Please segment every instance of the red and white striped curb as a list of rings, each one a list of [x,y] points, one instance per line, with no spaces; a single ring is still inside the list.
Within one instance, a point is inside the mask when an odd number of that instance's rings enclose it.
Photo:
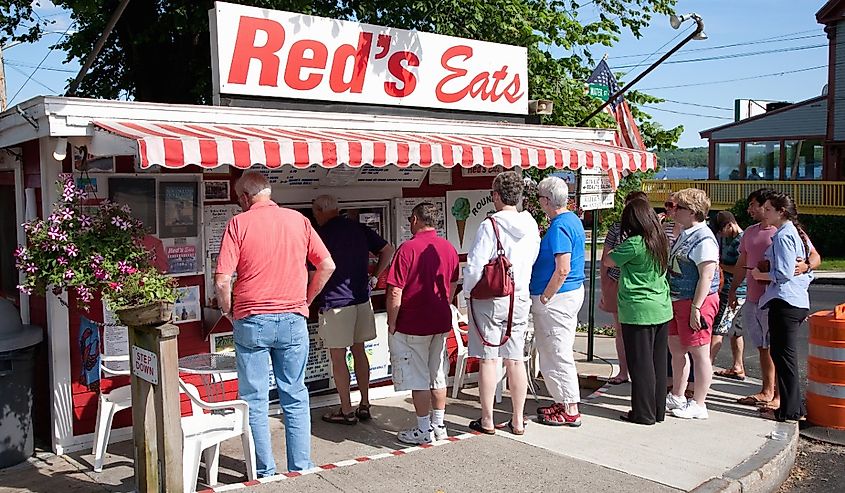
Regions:
[[[371,461],[406,455],[410,453],[422,450],[442,446],[451,443],[465,440],[480,434],[476,432],[471,432],[449,437],[445,439],[428,444],[410,447],[403,449],[395,450],[322,465],[308,470],[296,472],[290,472],[244,482],[217,486],[197,491],[199,493],[212,493],[233,491],[257,485],[276,482],[298,477],[331,470]]]

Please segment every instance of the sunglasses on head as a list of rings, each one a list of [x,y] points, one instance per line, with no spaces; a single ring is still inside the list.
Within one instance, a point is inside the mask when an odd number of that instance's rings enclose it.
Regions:
[[[691,210],[690,208],[682,205],[676,204],[675,207],[676,209],[681,210],[687,210],[687,211]]]

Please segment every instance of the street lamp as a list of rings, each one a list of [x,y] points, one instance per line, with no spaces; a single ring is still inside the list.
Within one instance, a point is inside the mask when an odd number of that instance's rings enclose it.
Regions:
[[[691,13],[678,16],[674,14],[670,16],[670,24],[674,29],[678,29],[685,20],[692,19],[696,21],[696,29],[689,35],[641,73],[637,77],[613,94],[601,105],[588,116],[576,125],[583,126],[591,119],[602,111],[606,107],[627,91],[628,89],[639,81],[688,42],[692,40],[706,40],[707,36],[704,32],[704,25],[703,20],[697,13]]]

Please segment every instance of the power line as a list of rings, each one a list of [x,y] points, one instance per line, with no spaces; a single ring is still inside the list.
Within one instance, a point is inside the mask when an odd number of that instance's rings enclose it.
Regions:
[[[61,42],[74,25],[76,23],[72,21],[67,28],[55,45],[52,45],[47,53],[41,60],[36,68],[32,71],[24,82],[11,99],[9,99],[9,104],[16,99],[16,98],[32,78],[35,73],[54,50],[57,44]]]
[[[687,32],[688,30],[694,26],[690,25],[683,30],[679,30],[677,34],[672,38],[643,59],[637,64],[624,73],[622,76],[623,77],[632,71],[636,68],[644,63],[658,52],[671,43],[676,39]]]
[[[15,60],[6,59],[5,62],[7,65],[28,68],[36,68],[39,70],[59,72],[70,73],[76,73],[76,70],[67,69],[55,67],[47,67],[43,66],[39,67],[37,65],[19,61]]]
[[[827,36],[821,32],[817,34],[791,37],[781,37],[768,38],[722,45],[695,48],[683,50],[684,53],[706,51],[728,48],[742,46],[758,44],[789,41],[822,37]],[[644,56],[646,54],[632,54],[628,55],[609,56],[609,59],[636,58],[640,56]],[[790,35],[782,35],[786,36]]]
[[[723,55],[708,57],[679,60],[672,60],[664,62],[664,64],[676,64],[697,62],[710,61],[745,57],[769,54],[797,51],[827,47],[830,45],[826,44],[820,44],[818,45],[809,45],[794,47],[783,48],[750,52],[738,53]],[[635,65],[614,66],[613,69],[622,69],[637,66]]]
[[[670,110],[648,105],[641,105],[641,107],[647,108],[653,110],[660,111],[682,115],[687,116],[694,116],[708,118],[723,120],[733,120],[733,118],[729,117],[710,115],[703,114],[682,112],[678,111]]]
[[[697,107],[708,108],[726,111],[734,111],[734,109],[732,108],[723,107],[703,104],[697,103],[686,102],[668,99],[663,99],[663,101],[677,104],[693,106]]]
[[[717,84],[756,79],[768,77],[781,76],[787,74],[796,73],[819,69],[823,68],[827,68],[827,65],[819,65],[821,66],[810,67],[799,69],[759,75],[747,77],[724,80],[704,82],[685,84],[666,86],[654,87],[639,89],[642,91],[649,91],[654,90],[696,86]]]
[[[45,84],[34,78],[31,79],[31,80],[47,90],[52,94],[58,93],[58,92],[49,87]],[[12,64],[8,64],[9,68],[23,75],[24,76],[28,76],[28,74],[22,70],[18,68]]]

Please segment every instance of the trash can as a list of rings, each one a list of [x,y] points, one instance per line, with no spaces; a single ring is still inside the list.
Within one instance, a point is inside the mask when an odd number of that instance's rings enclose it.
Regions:
[[[34,454],[33,428],[31,412],[34,393],[33,388],[34,382],[36,349],[43,336],[41,327],[29,325],[23,325],[17,308],[8,300],[0,299],[0,470],[24,461]]]

